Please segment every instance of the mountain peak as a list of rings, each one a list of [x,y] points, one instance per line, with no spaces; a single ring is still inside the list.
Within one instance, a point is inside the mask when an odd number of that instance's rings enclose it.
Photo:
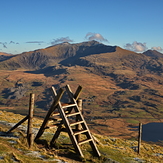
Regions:
[[[63,42],[62,45],[70,45],[70,43],[68,42]]]
[[[64,45],[62,46],[67,45],[72,45],[68,42],[60,42],[62,43],[55,44],[49,47],[60,46],[61,46]],[[48,46],[47,48],[49,48]]]
[[[93,40],[90,41],[88,41],[80,43],[78,44],[85,46],[92,46],[101,45],[105,45],[97,41]]]
[[[154,58],[163,58],[163,53],[161,53],[155,50],[148,50],[143,53],[144,54],[147,56]]]

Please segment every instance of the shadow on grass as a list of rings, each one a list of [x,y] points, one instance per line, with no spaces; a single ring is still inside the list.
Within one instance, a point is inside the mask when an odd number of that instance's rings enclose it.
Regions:
[[[41,147],[46,149],[49,150],[55,151],[56,150],[57,155],[62,157],[66,157],[70,159],[72,159],[78,161],[82,161],[83,158],[78,155],[75,151],[72,145],[73,144],[62,144],[57,142],[50,145],[47,143],[49,142],[44,139],[37,139],[35,142]]]

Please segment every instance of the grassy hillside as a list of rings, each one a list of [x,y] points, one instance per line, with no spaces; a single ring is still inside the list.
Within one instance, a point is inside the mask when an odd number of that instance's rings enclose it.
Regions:
[[[47,109],[49,109],[52,99],[50,88],[53,85],[56,89],[63,87],[69,83],[74,93],[79,84],[83,87],[83,90],[81,96],[83,100],[83,105],[84,115],[87,121],[91,126],[94,132],[112,136],[131,137],[136,134],[130,132],[128,126],[132,124],[133,126],[141,122],[145,123],[154,121],[158,122],[162,121],[162,108],[163,104],[162,99],[163,99],[162,88],[162,84],[158,84],[159,78],[157,77],[157,80],[150,80],[156,78],[156,76],[154,75],[144,77],[144,76],[134,81],[130,81],[126,76],[129,72],[120,78],[120,76],[115,77],[99,75],[92,72],[95,70],[91,67],[86,69],[86,67],[76,66],[74,67],[61,67],[57,69],[53,69],[53,74],[48,75],[48,73],[33,73],[22,71],[0,71],[1,77],[0,100],[1,107],[10,107],[13,112],[21,114],[25,114],[27,111],[25,109],[28,103],[29,99],[29,95],[31,92],[35,93],[35,99],[36,111],[38,116],[42,116]],[[117,130],[112,124],[116,119],[117,121],[118,133]],[[121,128],[121,124],[123,124],[124,128]]]
[[[53,135],[56,129],[50,129],[46,130],[45,134],[41,137],[39,143],[34,145],[30,150],[27,144],[25,131],[26,132],[27,123],[23,123],[20,127],[14,130],[11,134],[7,135],[5,134],[11,127],[13,125],[19,121],[24,117],[18,114],[14,114],[10,112],[0,111],[0,145],[1,143],[0,150],[0,162],[25,162],[23,163],[31,162],[29,163],[36,162],[65,162],[72,163],[85,162],[89,163],[90,162],[97,162],[101,163],[108,162],[112,163],[114,160],[121,163],[129,163],[144,162],[161,163],[163,156],[163,147],[155,144],[151,144],[143,142],[141,148],[141,152],[139,156],[136,151],[137,149],[137,140],[127,140],[95,134],[93,134],[96,139],[98,143],[98,147],[102,155],[100,159],[92,156],[92,152],[88,144],[82,145],[82,151],[84,152],[85,158],[81,158],[77,156],[72,146],[68,136],[66,133],[62,133],[57,141],[55,148],[50,148],[49,142]],[[34,118],[34,130],[33,130],[36,135],[38,129],[42,122],[42,119]]]

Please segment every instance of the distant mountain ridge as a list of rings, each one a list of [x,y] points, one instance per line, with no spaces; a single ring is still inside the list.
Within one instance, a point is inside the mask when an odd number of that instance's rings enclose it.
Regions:
[[[43,49],[41,49],[29,52],[25,52],[21,54],[16,55],[10,59],[6,61],[2,62],[0,67],[3,69],[16,69],[20,68],[29,69],[38,69],[43,68],[54,65],[58,64],[61,61],[65,60],[65,59],[74,57],[76,58],[83,57],[88,55],[101,53],[114,51],[115,49],[115,47],[103,45],[96,41],[89,41],[91,42],[86,42],[75,44],[64,43],[56,45]]]
[[[0,56],[0,69],[8,69],[12,70],[17,69],[26,69],[37,70],[45,68],[50,66],[54,66],[59,64],[68,66],[69,65],[74,65],[78,64],[84,66],[84,64],[91,65],[93,64],[91,56],[93,56],[97,55],[98,56],[95,57],[100,58],[99,61],[98,65],[104,61],[110,63],[110,61],[116,65],[117,63],[122,65],[131,67],[133,64],[134,68],[139,66],[142,67],[149,62],[150,59],[148,57],[162,58],[163,54],[156,51],[154,51],[148,50],[148,51],[141,54],[126,50],[116,46],[108,46],[103,44],[96,41],[87,41],[89,42],[85,42],[74,44],[67,43],[67,42],[48,47],[44,49],[39,49],[34,51],[26,52],[12,56]],[[127,61],[131,60],[132,64]],[[100,54],[100,56],[99,56],[96,54]]]
[[[157,58],[163,58],[163,54],[155,50],[148,50],[143,53],[144,54],[150,57]]]

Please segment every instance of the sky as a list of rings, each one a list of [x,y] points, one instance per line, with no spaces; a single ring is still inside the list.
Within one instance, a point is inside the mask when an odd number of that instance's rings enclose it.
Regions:
[[[9,0],[1,0],[0,7],[0,52],[15,54],[45,48],[62,42],[77,43],[83,42],[91,40],[95,40],[107,45],[116,46],[137,52],[142,52],[151,49],[163,52],[163,23],[162,19],[163,13],[163,0],[81,0]]]

